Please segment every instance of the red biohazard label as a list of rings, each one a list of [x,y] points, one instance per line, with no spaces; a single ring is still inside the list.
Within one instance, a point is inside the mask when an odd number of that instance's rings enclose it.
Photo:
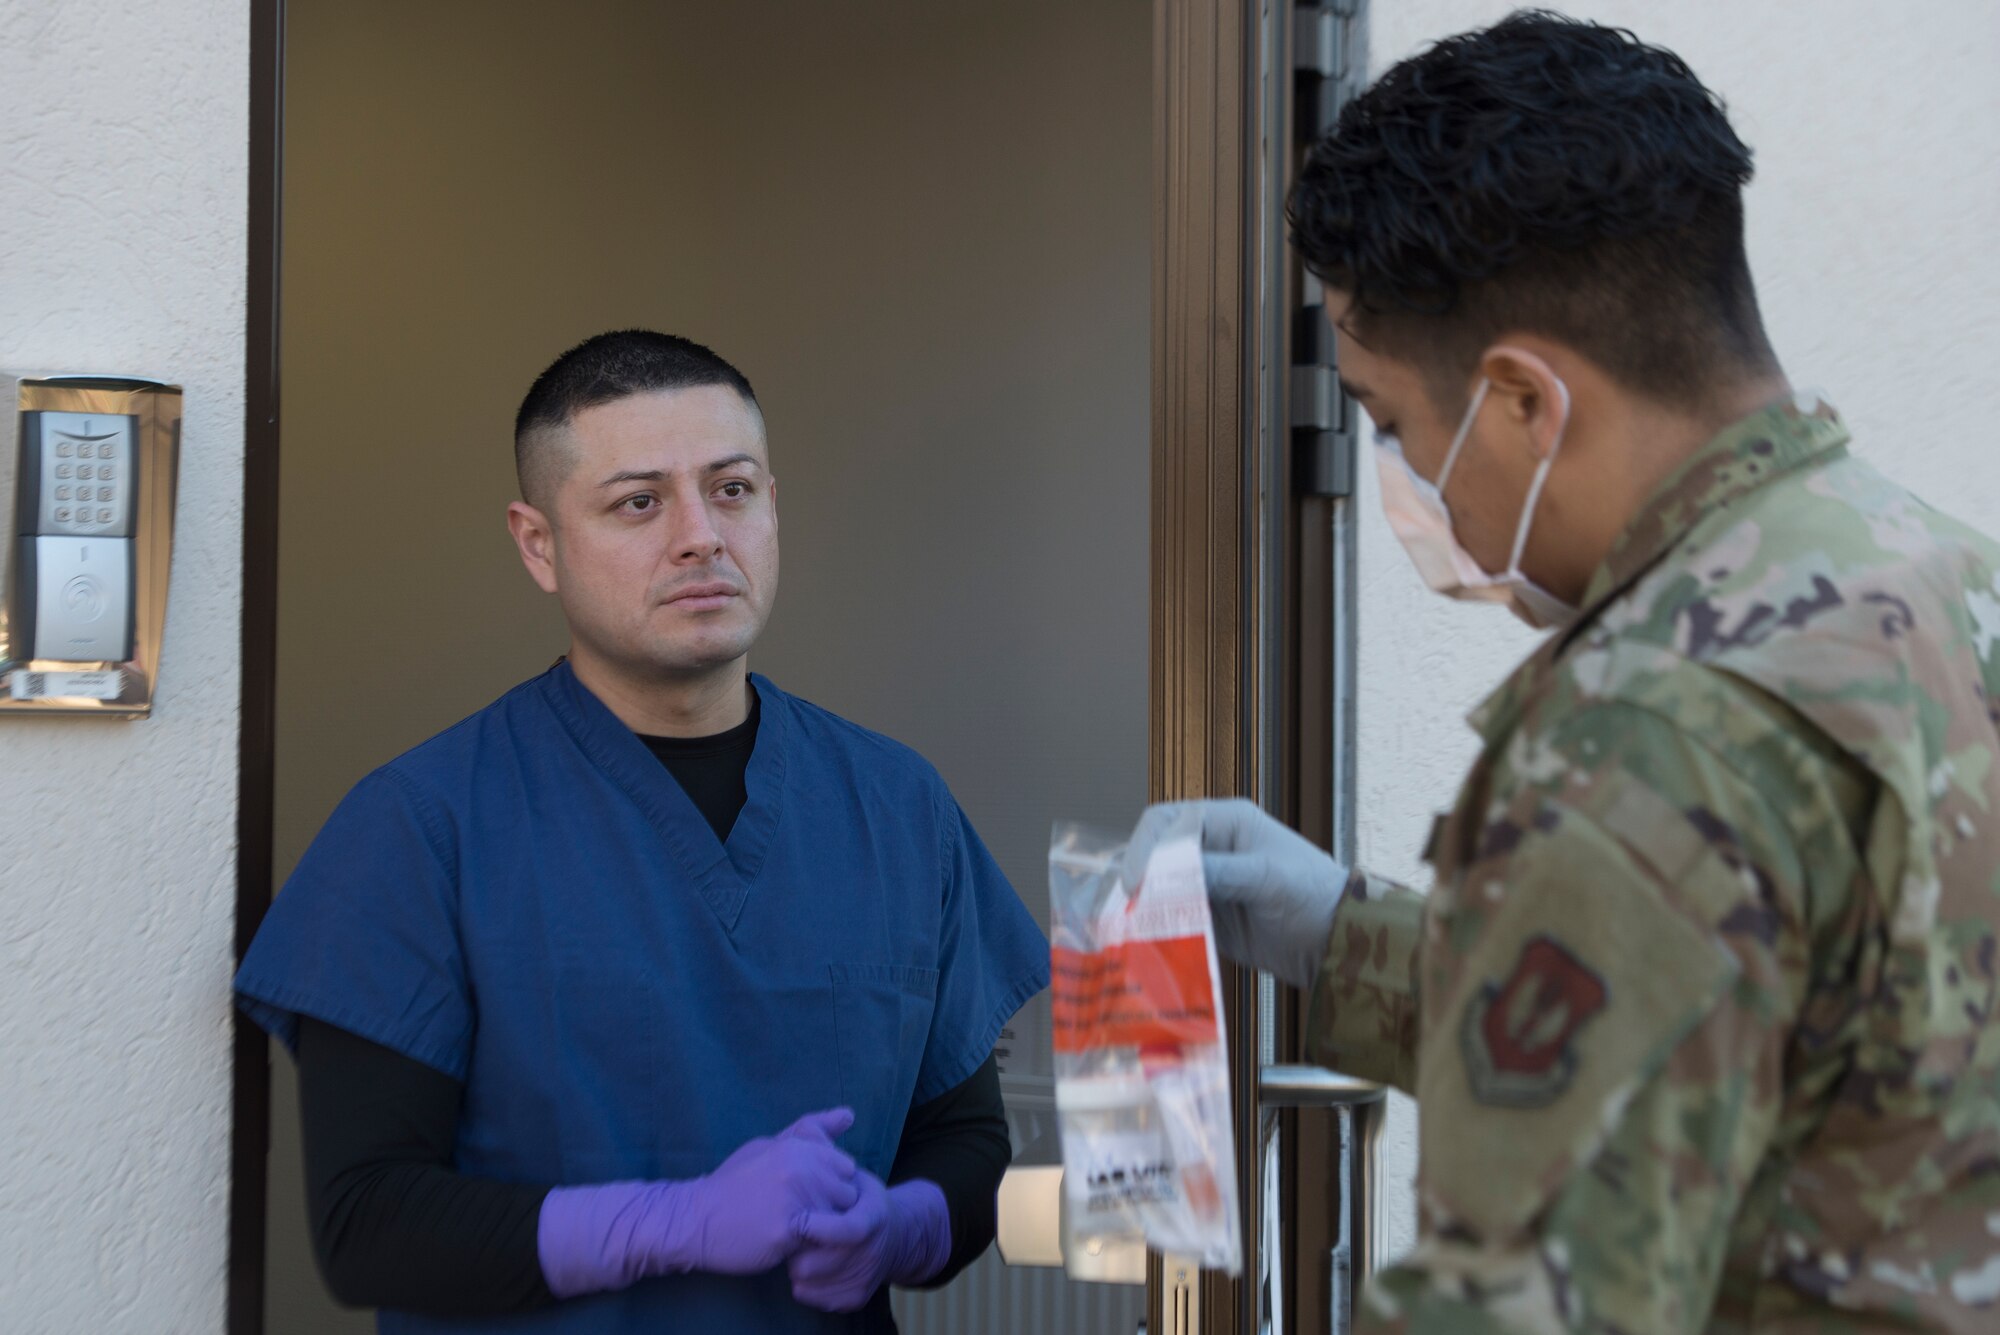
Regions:
[[[1053,949],[1051,993],[1055,1051],[1073,1053],[1112,1047],[1134,1046],[1143,1048],[1216,1042],[1217,1024],[1206,939],[1200,935],[1126,942],[1092,952]]]
[[[1508,1107],[1539,1107],[1554,1101],[1571,1082],[1577,1060],[1571,1041],[1604,1006],[1609,996],[1604,981],[1565,947],[1544,935],[1528,940],[1508,977],[1502,983],[1485,985],[1469,1004],[1460,1026],[1460,1042],[1474,1096],[1482,1102]]]

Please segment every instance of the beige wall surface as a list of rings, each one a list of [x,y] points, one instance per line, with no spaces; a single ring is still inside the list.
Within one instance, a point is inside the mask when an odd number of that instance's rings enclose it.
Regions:
[[[1727,101],[1735,127],[1756,153],[1757,177],[1746,194],[1750,253],[1772,341],[1795,384],[1823,390],[1854,428],[1857,452],[1958,517],[2000,534],[2000,467],[1992,453],[1993,360],[2000,349],[2000,254],[1990,242],[2000,200],[2000,8],[1983,0],[1943,0],[1909,12],[1855,0],[1685,0],[1671,5],[1632,0],[1583,0],[1558,6],[1571,14],[1621,25],[1677,51]],[[1504,612],[1449,603],[1426,592],[1380,517],[1372,468],[1363,468],[1359,676],[1361,856],[1374,869],[1422,883],[1418,851],[1433,810],[1448,803],[1474,750],[1463,716],[1534,643]],[[1371,6],[1371,66],[1378,71],[1441,36],[1495,21],[1517,6],[1503,0],[1383,0]],[[1390,1124],[1389,1151],[1395,1174],[1407,1185],[1415,1165],[1414,1115],[1400,1098]],[[1395,1230],[1404,1244],[1414,1237],[1414,1205],[1406,1186],[1395,1199]]]
[[[177,538],[155,712],[145,720],[0,719],[0,1203],[0,1327],[15,1335],[69,1335],[84,1331],[220,1331],[224,1315],[230,1122],[230,971],[234,935],[248,111],[248,6],[219,0],[77,0],[0,6],[0,366],[10,371],[142,373],[185,385]]]
[[[1049,822],[1064,816],[1129,826],[1145,797],[1151,13],[1147,0],[971,6],[883,0],[851,5],[640,5],[604,0],[441,6],[382,0],[290,0],[286,153],[278,873],[285,874],[343,791],[365,772],[547,666],[565,643],[557,611],[522,572],[505,530],[512,415],[532,376],[570,343],[603,329],[640,324],[703,339],[746,370],[765,404],[781,498],[785,571],[773,625],[751,661],[783,686],[912,745],[936,762],[1032,908],[1044,911]],[[368,1328],[330,1314],[305,1259],[289,1065],[279,1064],[270,1328],[288,1333]]]
[[[530,378],[570,342],[606,328],[643,324],[702,338],[746,369],[764,401],[781,488],[785,567],[778,613],[753,666],[862,723],[905,722],[903,741],[960,760],[946,774],[975,806],[1032,784],[1049,804],[1111,817],[1142,798],[1142,784],[1098,799],[1091,737],[1122,763],[1143,740],[1150,59],[1144,3],[953,8],[911,3],[839,7],[485,4],[476,28],[444,20],[442,7],[298,0],[291,6],[285,238],[281,870],[355,778],[545,666],[564,644],[556,609],[521,572],[504,527],[512,414]]]

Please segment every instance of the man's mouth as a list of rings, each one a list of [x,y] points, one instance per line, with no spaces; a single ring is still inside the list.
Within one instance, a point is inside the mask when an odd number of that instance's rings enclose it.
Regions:
[[[710,582],[686,586],[670,595],[663,604],[683,611],[696,612],[717,610],[726,606],[740,595],[736,587],[728,583]]]

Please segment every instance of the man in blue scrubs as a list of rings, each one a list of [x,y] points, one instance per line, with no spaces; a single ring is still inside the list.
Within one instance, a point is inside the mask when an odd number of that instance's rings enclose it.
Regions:
[[[661,334],[624,330],[579,344],[535,381],[516,420],[521,499],[508,522],[530,575],[560,601],[573,637],[565,661],[362,780],[335,811],[274,904],[236,979],[240,1003],[299,1057],[309,1205],[321,1269],[343,1302],[381,1308],[380,1329],[395,1332],[892,1332],[887,1286],[941,1284],[991,1242],[994,1191],[1009,1154],[992,1050],[1002,1024],[1047,981],[1047,943],[933,768],[909,750],[786,694],[746,668],[777,591],[777,497],[760,409],[745,377],[705,347]]]

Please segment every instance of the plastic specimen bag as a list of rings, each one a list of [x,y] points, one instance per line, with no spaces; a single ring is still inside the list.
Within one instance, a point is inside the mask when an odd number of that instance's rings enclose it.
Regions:
[[[1141,867],[1126,868],[1126,846],[1080,826],[1057,825],[1051,847],[1053,1018],[1057,1108],[1064,1162],[1065,1255],[1082,1256],[1093,1242],[1142,1241],[1161,1252],[1197,1258],[1202,1266],[1240,1273],[1241,1250],[1228,1074],[1218,963],[1202,871],[1199,815],[1190,811],[1165,828]]]

